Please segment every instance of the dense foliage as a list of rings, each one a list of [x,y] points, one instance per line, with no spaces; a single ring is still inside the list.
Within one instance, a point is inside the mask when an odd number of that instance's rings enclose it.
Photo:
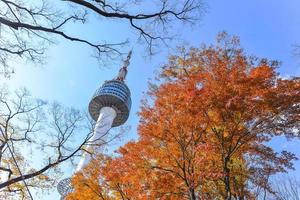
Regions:
[[[143,103],[140,113],[140,122],[138,130],[139,139],[128,143],[119,149],[119,156],[111,158],[100,154],[98,159],[92,161],[87,168],[77,174],[73,180],[75,190],[67,199],[192,199],[257,199],[257,188],[262,188],[272,194],[273,190],[268,181],[269,177],[277,173],[293,169],[292,161],[296,159],[293,153],[284,151],[279,153],[267,145],[273,137],[282,136],[293,138],[299,137],[300,105],[300,78],[282,79],[276,72],[277,62],[247,56],[240,46],[238,38],[222,33],[218,37],[216,46],[204,46],[200,48],[192,48],[187,52],[183,47],[178,55],[170,57],[169,63],[162,68],[159,87],[152,86],[150,91],[148,100]]]

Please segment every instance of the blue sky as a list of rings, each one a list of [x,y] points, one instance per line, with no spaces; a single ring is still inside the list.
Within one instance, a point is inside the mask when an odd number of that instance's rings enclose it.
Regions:
[[[300,58],[298,61],[292,54],[293,44],[300,43],[300,0],[294,0],[242,0],[207,0],[207,14],[193,27],[182,27],[178,24],[174,24],[174,30],[182,29],[180,39],[172,41],[172,47],[185,43],[191,46],[198,46],[202,43],[213,43],[218,32],[223,31],[240,36],[242,45],[249,54],[279,60],[282,64],[278,71],[283,77],[300,75]],[[34,66],[30,63],[19,63],[16,67],[16,74],[9,80],[1,80],[12,88],[25,87],[29,89],[34,96],[50,101],[54,100],[79,109],[86,109],[90,99],[95,90],[106,80],[112,78],[116,75],[121,63],[115,63],[107,67],[101,67],[91,55],[91,49],[87,46],[66,41],[56,38],[57,44],[49,48],[48,53],[47,63],[42,66]],[[154,77],[154,72],[158,70],[160,66],[166,62],[168,55],[175,50],[167,48],[151,58],[144,56],[144,49],[135,43],[134,32],[128,28],[128,24],[120,21],[115,23],[111,21],[107,23],[98,21],[92,17],[84,26],[70,26],[65,30],[94,40],[104,38],[114,41],[119,41],[127,37],[132,40],[132,45],[124,51],[132,47],[134,52],[131,61],[127,78],[127,84],[131,90],[133,103],[130,117],[126,124],[132,127],[130,132],[126,135],[121,143],[137,138],[136,129],[138,122],[137,113],[139,109],[140,100],[147,89],[147,83],[149,79]],[[273,140],[272,144],[277,150],[286,149],[293,151],[300,157],[299,142],[287,142],[284,138]],[[295,175],[300,177],[300,165],[297,161]],[[44,199],[58,199],[57,194],[52,194]]]

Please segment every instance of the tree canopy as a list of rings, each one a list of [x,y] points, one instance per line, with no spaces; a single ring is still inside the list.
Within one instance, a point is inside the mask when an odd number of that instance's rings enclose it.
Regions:
[[[140,113],[140,121],[138,129],[139,140],[129,142],[118,150],[118,156],[111,157],[103,155],[94,160],[82,171],[77,173],[73,179],[73,183],[75,190],[67,199],[86,199],[88,194],[89,199],[187,199],[193,200],[200,199],[253,199],[257,198],[256,188],[263,188],[272,194],[274,192],[267,179],[272,175],[293,169],[293,162],[296,158],[292,152],[277,152],[268,145],[269,141],[278,136],[285,136],[291,138],[299,138],[300,104],[300,78],[283,79],[276,71],[279,62],[248,56],[241,47],[237,37],[230,37],[226,33],[222,33],[218,36],[216,45],[188,49],[180,48],[178,55],[171,56],[168,63],[162,67],[158,85],[151,85],[148,97],[143,103]]]

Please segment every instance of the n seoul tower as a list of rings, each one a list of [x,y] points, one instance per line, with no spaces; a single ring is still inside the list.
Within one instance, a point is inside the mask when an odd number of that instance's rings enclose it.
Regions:
[[[118,76],[114,79],[105,82],[95,93],[90,101],[88,109],[92,119],[96,121],[96,123],[93,134],[89,141],[90,142],[96,141],[108,132],[110,128],[119,126],[125,123],[128,118],[131,106],[131,98],[130,91],[124,81],[126,77],[131,56],[131,50],[124,62],[123,67],[119,71]],[[60,194],[62,199],[70,193],[73,189],[71,183],[71,178],[67,178],[62,180],[58,184],[57,189]],[[76,172],[81,170],[91,159],[90,155],[84,154],[81,159],[77,167]]]

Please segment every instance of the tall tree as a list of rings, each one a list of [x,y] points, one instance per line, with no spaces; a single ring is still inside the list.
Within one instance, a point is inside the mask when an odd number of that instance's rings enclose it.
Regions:
[[[110,41],[109,38],[99,38],[99,41],[93,41],[89,38],[78,37],[75,33],[68,33],[65,28],[71,23],[85,23],[88,15],[93,15],[99,18],[107,20],[120,21],[127,24],[136,34],[140,41],[146,44],[149,53],[153,53],[156,46],[163,43],[166,44],[176,35],[170,33],[171,24],[177,21],[184,23],[193,23],[199,18],[204,9],[204,7],[201,0],[171,0],[140,1],[132,0],[124,1],[108,0],[69,0],[57,1],[39,0],[33,1],[19,0],[15,1],[7,0],[0,0],[0,68],[0,72],[8,75],[12,72],[11,68],[14,60],[19,57],[26,58],[32,61],[43,61],[43,57],[46,47],[53,42],[53,36],[61,37],[66,40],[79,42],[92,47],[95,51],[95,56],[101,60],[118,56],[122,53],[121,49],[129,41]],[[102,29],[106,27],[97,27]],[[71,9],[67,8],[72,5]],[[100,19],[99,26],[101,26]]]
[[[248,56],[240,46],[238,37],[229,37],[226,33],[220,33],[217,39],[217,44],[200,48],[192,48],[188,51],[182,48],[179,55],[171,56],[168,64],[163,67],[160,78],[161,84],[157,87],[153,86],[149,93],[150,101],[143,104],[140,114],[141,119],[138,130],[140,138],[135,142],[130,142],[120,148],[118,157],[108,159],[98,172],[92,174],[89,170],[84,170],[74,177],[73,183],[76,187],[81,177],[94,180],[94,184],[101,188],[102,196],[94,199],[188,199],[192,200],[201,199],[253,199],[255,194],[252,187],[259,186],[272,193],[272,188],[268,181],[269,176],[294,168],[292,162],[296,158],[293,153],[284,151],[279,154],[266,144],[275,136],[284,136],[292,138],[299,137],[300,101],[300,77],[295,77],[288,80],[283,79],[275,72],[278,62],[255,58]],[[83,191],[76,190],[68,199],[81,199],[79,194]]]
[[[189,83],[195,87],[198,85],[199,90],[191,89],[191,98],[193,106],[197,106],[200,112],[205,114],[205,118],[209,120],[210,128],[207,133],[220,158],[220,165],[224,174],[223,180],[216,185],[225,199],[244,198],[247,192],[244,186],[247,182],[242,183],[241,180],[249,181],[253,184],[261,184],[270,189],[264,177],[292,168],[290,161],[295,158],[293,154],[284,152],[280,155],[265,144],[275,136],[284,135],[290,137],[299,137],[299,131],[299,78],[295,77],[290,80],[282,80],[275,70],[279,62],[249,57],[244,52],[239,43],[239,39],[235,37],[229,39],[225,32],[219,35],[217,46],[204,47],[203,49],[192,49],[186,54],[183,50],[183,56],[174,56],[164,70],[162,75],[171,81]]]

